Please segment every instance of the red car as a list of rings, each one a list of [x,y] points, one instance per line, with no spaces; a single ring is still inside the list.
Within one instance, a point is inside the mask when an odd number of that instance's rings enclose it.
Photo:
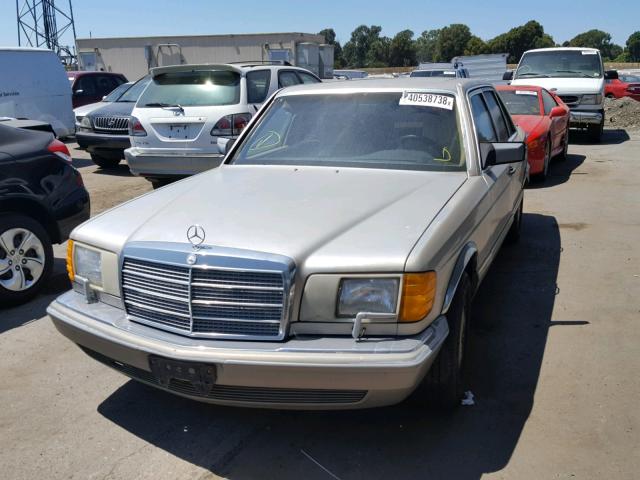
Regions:
[[[543,181],[547,176],[551,159],[557,155],[564,159],[567,154],[569,138],[569,109],[558,96],[541,87],[535,86],[522,86],[500,85],[496,87],[514,122],[527,133],[527,141],[528,159],[531,175]]]
[[[627,74],[619,74],[619,79],[606,80],[605,89],[605,97],[618,99],[627,96],[631,97],[635,100],[640,101],[640,76]]]
[[[72,71],[67,71],[67,77],[71,83],[72,91],[72,105],[74,109],[81,106],[102,101],[103,97],[107,95],[113,90],[120,85],[127,82],[126,76],[118,73],[104,72]]]

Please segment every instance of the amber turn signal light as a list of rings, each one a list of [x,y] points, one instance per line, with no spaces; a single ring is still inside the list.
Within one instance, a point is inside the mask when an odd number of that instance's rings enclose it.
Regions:
[[[68,240],[67,249],[67,270],[68,276],[71,282],[73,282],[75,278],[74,269],[73,258],[74,244],[73,240]]]
[[[429,314],[433,306],[436,293],[436,273],[432,271],[429,272],[404,274],[401,299],[399,322],[415,322],[421,320]]]

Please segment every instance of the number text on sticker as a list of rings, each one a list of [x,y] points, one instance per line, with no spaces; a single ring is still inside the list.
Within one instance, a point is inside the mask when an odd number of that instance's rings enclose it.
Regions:
[[[399,103],[401,105],[424,106],[452,110],[454,105],[454,97],[449,95],[436,94],[432,93],[416,92],[404,91]]]

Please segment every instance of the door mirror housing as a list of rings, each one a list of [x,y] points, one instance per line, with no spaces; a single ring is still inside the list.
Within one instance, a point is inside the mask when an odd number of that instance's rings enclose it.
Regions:
[[[482,166],[484,168],[495,165],[499,165],[523,162],[526,158],[526,145],[522,142],[481,142],[480,147]]]
[[[512,80],[514,75],[514,71],[512,70],[507,70],[503,75],[502,79],[508,81]]]
[[[232,139],[221,137],[219,137],[217,141],[217,145],[219,153],[223,155],[228,155],[226,154],[230,151],[236,140],[237,139]]]
[[[618,71],[616,70],[607,70],[609,71],[605,71],[604,76],[605,80],[615,80],[619,78]]]
[[[73,93],[74,96],[82,96],[84,94],[84,90],[82,89],[77,89],[79,90],[75,90]]]
[[[554,106],[550,112],[550,117],[552,118],[561,117],[565,115],[565,109],[559,106],[556,106],[555,108]]]

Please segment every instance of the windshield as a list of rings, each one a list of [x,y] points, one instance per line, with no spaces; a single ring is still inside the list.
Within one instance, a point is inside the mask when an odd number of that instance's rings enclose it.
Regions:
[[[245,139],[230,161],[235,164],[304,165],[442,171],[460,171],[466,168],[460,138],[454,95],[424,94],[394,92],[380,93],[290,95],[275,99],[261,120]],[[417,104],[419,100],[404,102],[412,95],[422,95],[429,104]]]
[[[113,102],[117,100],[132,84],[130,83],[125,83],[120,85],[113,90],[107,95],[104,97],[103,101],[106,102]]]
[[[137,81],[135,84],[131,85],[129,89],[116,101],[120,102],[131,103],[135,103],[151,80],[151,76],[145,76]]]
[[[435,70],[418,70],[412,72],[410,76],[413,77],[455,77],[456,75],[455,71]]]
[[[150,107],[173,106],[179,105],[183,107],[192,106],[212,106],[231,105],[239,103],[240,97],[240,74],[234,71],[201,71],[173,72],[161,74],[154,77],[138,101],[138,107]]]
[[[510,115],[541,115],[541,109],[538,95],[536,91],[528,90],[499,90],[498,92]]]
[[[521,61],[515,74],[515,78],[566,77],[601,78],[603,74],[600,56],[597,51],[589,50],[553,50],[527,53],[523,56]]]
[[[640,76],[630,75],[620,75],[619,79],[623,82],[628,83],[640,83]]]

